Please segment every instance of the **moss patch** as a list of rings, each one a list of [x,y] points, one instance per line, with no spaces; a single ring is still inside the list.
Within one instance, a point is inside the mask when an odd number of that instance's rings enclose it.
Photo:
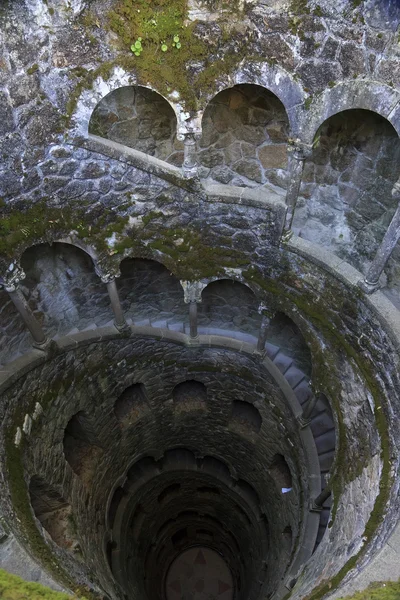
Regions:
[[[375,582],[370,585],[366,590],[358,592],[351,596],[347,596],[342,600],[398,600],[400,597],[400,581],[398,582]]]
[[[67,114],[71,115],[76,100],[83,88],[89,88],[97,76],[101,75],[105,78],[110,67],[119,66],[137,75],[139,84],[149,85],[167,97],[172,94],[171,99],[177,100],[176,94],[179,93],[179,100],[187,110],[196,110],[199,97],[215,89],[220,79],[234,71],[241,61],[250,57],[253,62],[265,62],[265,57],[256,55],[252,49],[253,32],[249,28],[241,26],[245,16],[238,10],[239,0],[227,3],[216,2],[220,17],[215,23],[211,31],[208,24],[188,21],[188,0],[138,0],[134,3],[130,0],[116,0],[112,8],[104,17],[103,27],[114,34],[119,55],[113,60],[94,71],[89,72],[86,78],[80,82],[69,103]],[[99,17],[87,13],[84,18],[86,28],[93,27]],[[135,42],[140,43],[139,56],[135,55]]]
[[[37,583],[33,583],[27,582],[20,578],[5,571],[0,569],[0,597],[4,600],[73,600],[73,597],[63,593],[56,592]],[[82,596],[80,600],[85,600]],[[77,599],[76,595],[74,598]]]

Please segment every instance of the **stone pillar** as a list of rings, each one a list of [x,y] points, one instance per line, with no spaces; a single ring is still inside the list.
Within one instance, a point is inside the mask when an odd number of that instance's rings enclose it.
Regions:
[[[313,512],[321,512],[323,508],[323,505],[325,502],[330,496],[332,492],[330,488],[327,486],[321,492],[318,497],[311,501],[310,510]]]
[[[288,167],[288,181],[286,199],[287,210],[283,233],[284,238],[289,239],[292,233],[291,228],[300,188],[305,160],[312,154],[312,146],[304,143],[297,139],[290,142],[288,149],[289,156]]]
[[[185,178],[189,179],[198,177],[197,147],[197,141],[201,136],[201,132],[193,130],[189,132],[180,134],[177,136],[179,140],[184,142],[184,151],[183,174]]]
[[[197,302],[192,300],[189,304],[189,316],[190,332],[190,336],[193,340],[198,338],[198,321],[197,306]]]
[[[189,314],[190,336],[191,340],[198,340],[198,317],[197,304],[201,302],[201,294],[206,284],[197,281],[197,282],[180,281],[184,291],[184,302],[189,305]]]
[[[257,351],[261,353],[265,352],[265,346],[267,339],[268,331],[270,322],[274,315],[274,313],[269,312],[264,304],[260,304],[258,308],[258,313],[262,315],[261,325],[260,327],[257,344]]]
[[[125,318],[121,304],[118,291],[116,284],[116,278],[121,274],[111,273],[103,273],[97,265],[95,268],[97,274],[100,278],[102,282],[106,284],[110,300],[111,305],[114,315],[114,324],[117,329],[121,332],[129,332],[130,330]]]
[[[400,237],[400,177],[392,189],[392,196],[398,203],[396,211],[391,221],[379,248],[378,249],[374,259],[366,275],[364,281],[359,284],[365,292],[369,294],[375,291],[379,286],[379,279]]]
[[[43,351],[47,351],[51,344],[51,340],[46,336],[40,324],[32,312],[22,292],[19,287],[19,283],[25,278],[25,274],[21,267],[14,266],[14,267],[10,272],[10,269],[2,282],[3,287],[8,293],[12,301],[33,339],[33,346]]]

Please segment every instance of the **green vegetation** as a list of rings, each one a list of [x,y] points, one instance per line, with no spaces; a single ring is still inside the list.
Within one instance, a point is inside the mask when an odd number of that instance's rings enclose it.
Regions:
[[[400,596],[400,581],[398,582],[378,582],[372,583],[365,591],[357,592],[353,595],[344,597],[342,600],[399,600]]]
[[[39,70],[39,65],[36,63],[27,69],[27,73],[28,75],[32,75],[33,74]]]
[[[188,21],[188,0],[138,0],[134,3],[130,0],[116,0],[113,7],[105,16],[104,29],[112,32],[116,37],[118,56],[96,70],[88,71],[85,79],[79,83],[67,107],[67,118],[72,114],[76,101],[83,89],[89,88],[99,75],[105,78],[110,75],[113,68],[119,66],[137,75],[139,84],[152,86],[165,96],[172,94],[175,101],[179,93],[179,100],[187,110],[195,110],[199,97],[213,91],[221,77],[232,73],[242,60],[250,59],[254,62],[263,62],[266,57],[251,55],[251,34],[240,27],[235,28],[235,15],[239,24],[242,20],[238,10],[238,0],[224,4],[217,3],[221,15],[217,22],[219,34],[214,28],[212,37],[206,36],[197,23]],[[88,12],[82,21],[86,28],[97,27],[98,19],[93,13]]]
[[[0,598],[3,600],[73,600],[73,598],[77,599],[77,596],[72,597],[67,594],[56,592],[37,583],[33,583],[27,582],[20,578],[5,571],[0,568]],[[85,600],[82,596],[80,600]]]

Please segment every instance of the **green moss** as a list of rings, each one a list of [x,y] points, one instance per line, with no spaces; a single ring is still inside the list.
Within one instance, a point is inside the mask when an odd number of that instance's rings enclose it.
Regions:
[[[122,233],[128,221],[128,217],[116,217],[112,211],[104,211],[101,216],[95,222],[85,208],[68,207],[62,208],[48,206],[46,200],[42,201],[24,210],[14,210],[10,212],[7,208],[3,208],[3,213],[0,217],[0,255],[6,258],[12,258],[20,251],[31,245],[59,237],[63,237],[71,232],[76,232],[77,236],[100,251],[106,251],[108,247],[107,239],[111,237],[113,233]]]
[[[26,71],[28,75],[32,75],[33,74],[39,70],[39,65],[36,63],[29,67]]]
[[[341,600],[398,600],[400,597],[400,582],[390,582],[375,582],[371,584],[368,588],[362,591],[357,592],[351,596],[347,596]]]
[[[188,22],[188,0],[137,0],[134,4],[129,0],[116,0],[105,18],[104,28],[113,32],[117,39],[116,43],[119,54],[115,59],[88,73],[78,85],[70,98],[67,108],[67,117],[71,117],[78,98],[83,90],[91,87],[95,79],[99,76],[107,79],[113,67],[118,66],[137,74],[138,84],[149,85],[167,97],[171,94],[178,92],[180,101],[187,110],[196,110],[199,98],[215,89],[221,77],[232,73],[242,61],[265,62],[265,56],[252,56],[250,34],[236,33],[230,27],[229,16],[238,15],[239,9],[238,0],[226,4],[218,22],[220,34],[212,38],[212,52],[210,52],[210,39],[199,32],[197,22]],[[99,26],[97,17],[89,12],[85,16],[83,22],[86,28]],[[139,57],[133,54],[131,47],[140,37],[141,51]],[[180,47],[174,47],[174,36],[179,36]],[[191,65],[201,65],[201,69],[192,69]],[[168,47],[167,51],[162,51],[163,43]]]
[[[0,597],[4,600],[72,600],[72,597],[67,594],[56,592],[37,583],[33,583],[27,582],[20,578],[5,571],[0,569]]]
[[[304,106],[305,110],[309,110],[309,109],[311,105],[313,100],[312,96],[306,98],[304,104]]]

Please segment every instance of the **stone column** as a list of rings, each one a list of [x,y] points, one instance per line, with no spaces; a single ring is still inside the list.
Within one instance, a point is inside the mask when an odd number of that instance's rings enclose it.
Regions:
[[[364,281],[359,284],[365,292],[369,294],[375,291],[379,286],[379,279],[396,245],[400,238],[400,177],[392,189],[392,196],[398,203],[396,211],[391,221],[379,248],[378,249],[374,259],[366,275]]]
[[[201,301],[201,294],[206,284],[197,281],[197,282],[180,281],[184,291],[184,302],[189,305],[189,314],[190,336],[191,340],[198,340],[198,315],[197,306]]]
[[[189,316],[190,332],[190,336],[193,340],[198,338],[198,321],[197,306],[197,302],[192,300],[189,304]]]
[[[262,317],[257,344],[257,351],[261,353],[265,352],[265,346],[267,339],[268,331],[271,319],[272,319],[275,313],[270,313],[264,304],[260,304],[258,308],[258,313],[262,315]]]
[[[198,177],[197,145],[197,141],[201,136],[201,132],[193,130],[189,132],[180,134],[177,136],[179,140],[184,142],[184,151],[183,174],[185,178],[189,179]]]
[[[12,301],[33,339],[33,346],[38,349],[45,351],[47,351],[51,344],[51,340],[46,336],[40,324],[32,312],[22,292],[19,287],[20,282],[25,278],[25,274],[21,267],[14,266],[13,270],[8,272],[2,283],[3,287],[8,293]]]
[[[97,274],[100,278],[102,282],[106,284],[110,300],[111,305],[114,315],[114,324],[117,329],[121,332],[129,332],[130,330],[125,318],[121,304],[118,291],[116,284],[116,279],[121,274],[111,273],[103,273],[97,265],[95,268]]]
[[[312,154],[312,146],[304,143],[297,139],[291,141],[288,148],[289,157],[288,166],[288,181],[286,199],[287,210],[283,233],[284,239],[289,239],[292,234],[291,229],[301,183],[305,160]]]

